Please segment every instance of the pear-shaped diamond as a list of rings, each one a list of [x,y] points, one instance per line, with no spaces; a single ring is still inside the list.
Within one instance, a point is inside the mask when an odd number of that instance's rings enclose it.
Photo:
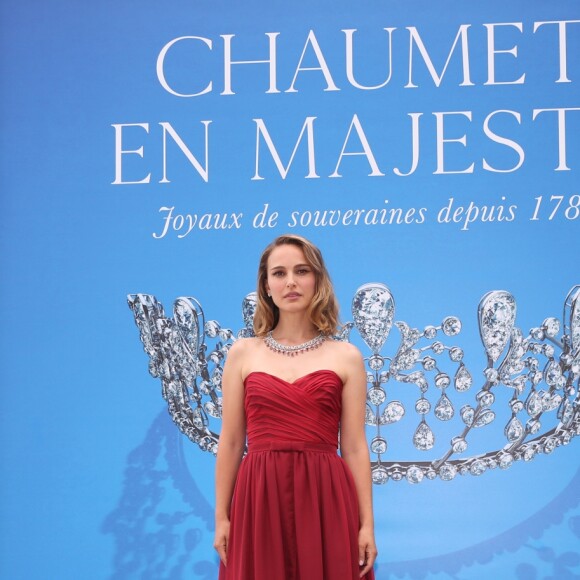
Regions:
[[[459,392],[465,392],[471,387],[473,380],[471,375],[464,364],[460,364],[454,378],[454,383],[455,389]]]
[[[510,337],[511,331],[514,325],[516,313],[516,303],[512,295],[505,291],[493,291],[486,294],[482,299],[478,308],[480,332],[481,337],[489,357],[495,362],[499,358],[505,347]]]
[[[530,416],[534,417],[543,411],[542,397],[544,393],[543,391],[538,392],[533,390],[528,397],[525,404],[526,406],[526,410]]]
[[[491,410],[487,409],[481,412],[481,413],[474,423],[474,427],[480,427],[485,426],[492,422],[495,418],[495,413]]]
[[[426,422],[423,420],[419,425],[416,430],[413,437],[413,443],[416,448],[420,450],[428,450],[433,448],[435,440],[434,434]]]
[[[518,441],[522,436],[524,432],[524,428],[521,422],[518,418],[514,416],[510,420],[505,426],[504,433],[508,441],[512,443]]]
[[[548,362],[544,371],[544,377],[546,382],[549,386],[553,386],[558,384],[559,380],[562,375],[561,367],[554,359]]]
[[[435,407],[434,413],[437,418],[442,421],[447,421],[451,419],[454,415],[454,408],[451,402],[445,393],[443,393],[437,403]]]
[[[380,417],[380,424],[383,425],[394,423],[400,420],[404,416],[405,412],[404,406],[398,401],[392,401],[387,404],[383,412]]]
[[[394,300],[388,288],[382,284],[372,283],[361,286],[356,292],[352,302],[352,311],[355,325],[364,341],[375,354],[379,352],[386,340],[392,326],[395,308]]]

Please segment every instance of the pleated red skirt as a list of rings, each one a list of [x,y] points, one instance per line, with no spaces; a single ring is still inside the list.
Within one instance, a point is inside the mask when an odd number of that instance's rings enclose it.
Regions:
[[[342,381],[333,371],[317,371],[290,383],[266,373],[254,372],[247,376],[245,400],[249,452],[240,465],[230,511],[230,534],[228,548],[228,566],[220,565],[220,580],[354,580],[359,578],[358,549],[359,509],[354,481],[347,465],[337,454],[337,436],[340,417]],[[375,577],[371,572],[365,578],[371,580]]]

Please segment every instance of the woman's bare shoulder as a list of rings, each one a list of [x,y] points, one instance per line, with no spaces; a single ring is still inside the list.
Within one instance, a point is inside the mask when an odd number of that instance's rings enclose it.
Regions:
[[[240,338],[235,341],[230,348],[228,353],[228,357],[234,356],[235,357],[239,357],[251,352],[255,350],[259,346],[262,341],[259,337],[249,337],[247,338]]]
[[[353,363],[357,363],[363,359],[362,355],[359,349],[354,345],[348,342],[339,340],[333,340],[335,339],[329,341],[329,345],[334,351],[338,355],[345,358],[348,362]]]
[[[351,378],[363,376],[364,372],[364,367],[363,356],[357,347],[348,342],[332,340],[327,344],[331,353],[331,357],[333,368],[339,369],[338,373],[343,380],[343,383],[348,383]]]
[[[259,338],[250,337],[237,339],[230,348],[227,355],[224,367],[224,377],[238,377],[242,381],[245,375],[244,370],[249,361],[253,360],[255,352],[261,342]]]

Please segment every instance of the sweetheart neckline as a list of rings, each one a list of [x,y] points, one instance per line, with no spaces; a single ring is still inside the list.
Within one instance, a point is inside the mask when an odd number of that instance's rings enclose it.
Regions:
[[[319,373],[330,373],[334,375],[338,378],[341,384],[344,385],[342,379],[335,370],[328,369],[318,369],[316,370],[301,376],[292,381],[287,381],[286,379],[265,371],[251,371],[245,378],[243,382],[245,384],[249,377],[253,374],[261,374],[266,375],[272,378],[276,379],[289,385],[293,385],[302,380]]]

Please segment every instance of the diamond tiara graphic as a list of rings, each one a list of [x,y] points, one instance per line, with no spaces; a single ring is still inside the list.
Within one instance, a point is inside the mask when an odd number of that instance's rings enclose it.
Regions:
[[[352,321],[342,327],[337,340],[348,340],[354,327],[370,351],[366,357],[368,390],[365,421],[369,438],[373,483],[378,484],[405,479],[411,483],[438,478],[449,482],[459,475],[480,475],[489,469],[508,469],[516,460],[530,461],[539,454],[549,454],[580,433],[580,285],[573,287],[565,298],[562,325],[555,317],[546,318],[540,326],[532,328],[526,337],[516,325],[516,301],[508,291],[492,291],[483,296],[478,307],[479,330],[487,360],[477,392],[473,395],[477,381],[464,363],[464,350],[458,346],[449,346],[443,343],[461,333],[462,323],[457,317],[447,316],[439,326],[430,325],[421,330],[395,320],[395,301],[389,289],[381,283],[368,283],[357,290],[352,301]],[[181,297],[174,300],[173,317],[166,317],[162,304],[151,294],[132,294],[127,297],[149,362],[149,374],[161,379],[163,397],[173,420],[183,434],[205,451],[217,453],[221,415],[221,383],[223,367],[229,349],[237,338],[253,336],[252,323],[256,305],[256,293],[249,293],[242,302],[244,327],[236,333],[213,320],[206,321],[202,307],[195,298]],[[412,407],[417,416],[407,434],[403,428],[391,438],[411,440],[413,452],[435,454],[435,442],[442,437],[433,430],[449,431],[453,424],[457,429],[436,459],[393,460],[387,452],[389,445],[385,432],[390,433]],[[474,431],[484,431],[483,452],[465,456]],[[391,357],[382,354],[393,325],[399,330],[400,340]],[[498,433],[488,426],[499,423],[503,417],[500,448],[495,442]],[[462,405],[457,416],[455,399],[468,397],[470,402]]]

